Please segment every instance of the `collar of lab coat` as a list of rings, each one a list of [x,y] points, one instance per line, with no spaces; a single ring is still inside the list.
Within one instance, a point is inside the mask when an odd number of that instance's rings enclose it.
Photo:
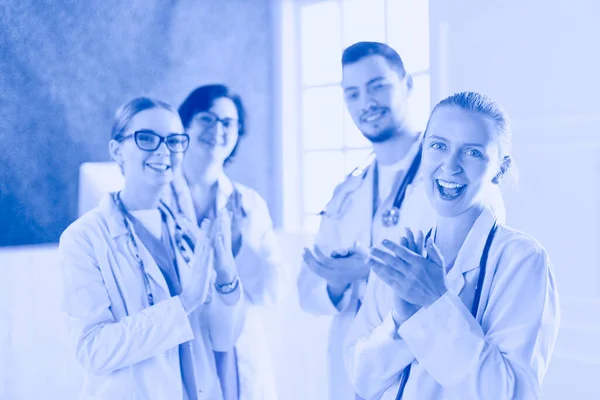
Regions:
[[[115,238],[121,235],[127,234],[127,230],[123,222],[123,217],[119,209],[115,203],[113,199],[112,194],[105,194],[102,198],[99,204],[99,208],[101,212],[105,215],[108,230],[112,238]]]
[[[176,207],[178,212],[191,221],[198,221],[193,203],[190,187],[186,178],[182,172],[175,175],[174,179],[170,186],[163,197],[172,207]],[[235,186],[232,180],[222,171],[217,180],[216,207],[218,211],[226,206],[230,196],[235,191]],[[172,199],[173,194],[177,200]]]
[[[111,194],[106,194],[102,199],[99,205],[100,212],[104,214],[108,230],[113,239],[123,235],[129,234],[123,222],[123,217],[117,205],[115,204]],[[145,247],[141,241],[137,238],[137,242],[140,249],[140,255],[144,261],[145,269],[148,274],[162,289],[166,293],[168,293],[168,287],[163,275],[155,261]],[[167,218],[167,223],[171,233],[174,229],[174,223],[171,218]],[[176,251],[176,255],[178,263],[182,262],[181,256]],[[132,228],[134,236],[135,230]]]
[[[123,221],[123,216],[120,210],[113,200],[112,194],[106,194],[101,200],[99,204],[99,208],[102,213],[105,216],[108,230],[112,238],[114,238],[128,233]],[[174,228],[174,224],[170,217],[166,219],[170,230]]]
[[[481,213],[475,221],[459,251],[453,267],[447,276],[448,284],[458,295],[465,285],[464,274],[479,267],[481,258],[490,232],[496,220],[496,218],[491,210],[485,206]],[[435,235],[436,227],[434,227],[432,234]]]

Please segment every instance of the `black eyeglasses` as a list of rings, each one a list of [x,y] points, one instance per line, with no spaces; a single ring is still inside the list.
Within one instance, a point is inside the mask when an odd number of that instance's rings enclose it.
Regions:
[[[200,112],[195,115],[194,119],[198,121],[202,125],[207,128],[213,127],[215,125],[220,121],[223,125],[224,129],[231,131],[237,131],[240,129],[241,125],[238,119],[230,118],[221,118],[215,114],[211,112],[205,111],[207,112]]]
[[[184,133],[182,134],[170,134],[166,137],[162,136],[151,130],[138,130],[132,134],[116,139],[120,142],[133,137],[138,148],[144,151],[152,152],[158,149],[164,141],[169,151],[176,153],[181,153],[186,151],[189,145],[189,135]]]

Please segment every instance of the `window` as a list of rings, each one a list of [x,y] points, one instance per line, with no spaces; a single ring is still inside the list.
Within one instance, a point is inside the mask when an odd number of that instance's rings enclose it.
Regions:
[[[369,143],[358,130],[347,111],[343,99],[341,87],[341,56],[344,48],[356,42],[365,40],[385,42],[398,51],[415,82],[411,101],[411,114],[418,128],[424,129],[430,111],[429,36],[428,0],[301,0],[297,6],[295,23],[298,71],[295,76],[299,83],[296,90],[299,128],[295,133],[300,137],[295,141],[299,147],[289,163],[284,153],[283,170],[297,170],[293,173],[284,171],[284,175],[300,177],[297,186],[288,185],[286,191],[294,191],[293,195],[289,193],[284,198],[297,197],[293,204],[300,205],[300,210],[288,209],[288,213],[296,213],[296,220],[301,229],[315,231],[318,227],[319,219],[318,214],[330,199],[334,188],[347,174],[364,160],[372,150]]]

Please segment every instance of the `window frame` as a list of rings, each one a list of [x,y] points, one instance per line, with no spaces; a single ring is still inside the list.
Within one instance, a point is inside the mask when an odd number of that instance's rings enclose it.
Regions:
[[[278,44],[279,50],[276,54],[281,58],[279,66],[281,68],[278,78],[284,83],[273,100],[281,104],[277,107],[279,112],[278,126],[282,136],[279,147],[282,151],[279,155],[281,190],[280,197],[281,203],[282,227],[289,232],[314,232],[315,228],[305,226],[306,220],[318,215],[305,211],[304,195],[305,191],[304,178],[304,161],[306,154],[324,151],[339,151],[345,158],[348,151],[372,149],[371,146],[361,147],[350,147],[344,144],[338,149],[305,149],[303,141],[303,104],[305,90],[324,87],[339,86],[342,82],[332,82],[310,85],[304,83],[302,68],[301,17],[302,7],[329,1],[337,2],[341,6],[344,0],[275,0],[283,13],[279,12],[278,31],[286,33]],[[429,76],[429,110],[432,106],[431,56],[428,69],[408,72],[415,78]],[[389,43],[388,5],[391,0],[384,0],[385,20],[385,43]],[[340,27],[342,33],[340,46],[343,46],[344,21],[342,16]],[[346,120],[342,124],[345,135],[346,129]],[[429,37],[429,50],[431,54],[431,37]],[[333,193],[334,186],[329,191]]]

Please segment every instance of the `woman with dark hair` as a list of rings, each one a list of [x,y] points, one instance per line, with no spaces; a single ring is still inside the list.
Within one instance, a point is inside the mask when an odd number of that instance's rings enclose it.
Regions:
[[[260,306],[275,305],[286,281],[279,249],[266,202],[257,192],[230,179],[224,172],[224,166],[232,161],[241,139],[246,133],[246,116],[241,98],[224,85],[206,85],[195,89],[180,106],[179,113],[186,131],[190,138],[190,146],[183,163],[182,173],[176,176],[164,199],[189,220],[199,224],[205,217],[210,219],[222,210],[227,210],[232,214],[231,233],[231,245],[247,301],[244,326],[235,346],[226,352],[215,352],[217,368],[226,399],[270,400],[277,398],[269,349],[266,339],[260,314]]]
[[[182,222],[160,198],[179,168],[190,141],[175,109],[162,101],[141,97],[128,102],[117,111],[109,144],[110,155],[120,166],[124,176],[124,188],[119,192],[107,194],[98,206],[70,225],[61,236],[59,248],[63,278],[62,308],[66,316],[76,357],[86,371],[80,399],[222,399],[213,351],[229,349],[235,342],[243,324],[243,293],[231,247],[229,214],[225,212],[213,216],[213,228],[207,220],[200,227]]]

